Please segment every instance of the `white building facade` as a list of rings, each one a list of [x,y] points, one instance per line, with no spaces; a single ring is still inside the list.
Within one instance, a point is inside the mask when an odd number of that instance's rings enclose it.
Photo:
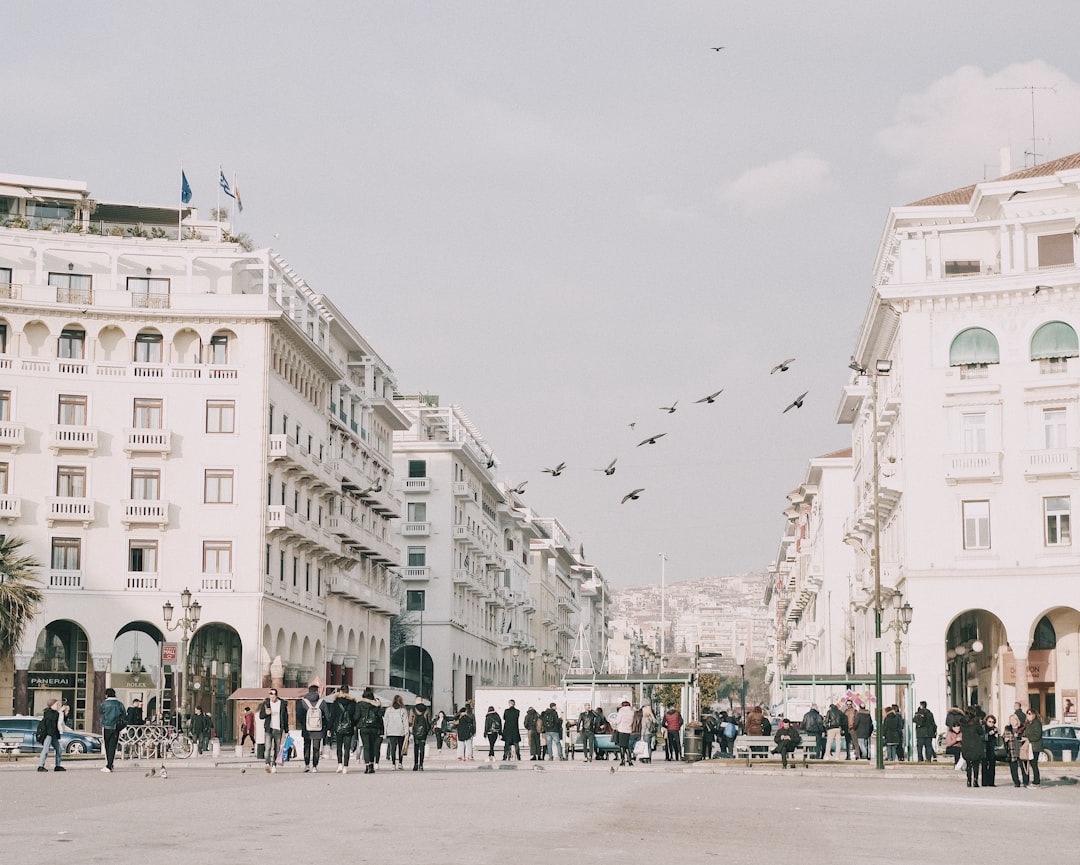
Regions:
[[[883,652],[885,670],[912,674],[915,700],[927,700],[934,712],[974,703],[1003,718],[1016,701],[1030,705],[1045,718],[1075,721],[1080,677],[1080,554],[1071,529],[1072,506],[1080,501],[1080,266],[1080,158],[1078,154],[891,210],[875,264],[875,288],[855,347],[852,382],[845,388],[836,420],[852,427],[854,508],[846,533],[860,555],[855,578],[856,668],[873,670],[875,648]],[[896,596],[911,606],[911,623],[905,634],[891,603]],[[872,615],[883,606],[885,637],[875,646]],[[881,594],[876,591],[871,554],[879,549]],[[885,695],[886,703],[905,698],[899,691]],[[899,658],[894,657],[894,640],[900,633]]]
[[[84,184],[0,174],[0,533],[20,537],[43,564],[45,603],[16,654],[6,704],[20,712],[38,712],[50,696],[65,696],[74,708],[74,727],[89,727],[107,685],[127,701],[139,695],[150,715],[174,714],[184,690],[215,719],[221,735],[237,729],[228,695],[241,686],[306,685],[308,681],[389,683],[389,621],[401,609],[393,573],[400,555],[389,526],[402,507],[394,493],[391,437],[408,423],[394,405],[394,374],[328,299],[314,292],[275,252],[236,243],[227,224],[199,222],[194,210],[92,202]],[[187,587],[202,611],[187,658],[168,658],[183,634],[165,629],[162,604],[170,600],[180,618],[180,594]]]

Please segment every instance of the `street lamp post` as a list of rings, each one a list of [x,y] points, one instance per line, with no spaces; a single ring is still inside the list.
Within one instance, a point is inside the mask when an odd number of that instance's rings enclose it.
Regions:
[[[201,604],[196,600],[192,602],[192,593],[186,587],[181,594],[181,608],[184,615],[172,625],[174,608],[171,601],[166,601],[163,607],[163,617],[166,628],[169,632],[182,628],[182,663],[183,675],[180,713],[177,727],[183,729],[184,717],[184,710],[188,711],[189,715],[193,713],[188,700],[191,666],[189,662],[188,652],[189,636],[196,630],[201,614]]]
[[[513,668],[512,681],[514,686],[519,685],[519,674],[518,670],[520,650],[516,645],[512,649],[512,662]]]
[[[741,709],[741,717],[744,724],[745,724],[746,711],[745,707],[746,699],[746,678],[745,674],[746,652],[745,644],[741,643],[736,646],[735,655],[735,663],[739,666],[741,675],[740,701]]]
[[[902,636],[907,634],[913,615],[913,609],[910,603],[904,602],[902,593],[898,589],[893,595],[892,602],[895,616],[894,621],[887,626],[887,630],[894,630],[896,634],[894,642],[896,653],[896,674],[901,673],[901,658]]]

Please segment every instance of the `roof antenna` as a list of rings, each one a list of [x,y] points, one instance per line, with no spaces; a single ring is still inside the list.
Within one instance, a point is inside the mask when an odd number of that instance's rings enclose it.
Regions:
[[[1056,87],[1041,86],[1027,85],[1028,86],[1008,87],[998,87],[997,90],[1015,90],[1013,91],[1025,90],[1030,92],[1031,106],[1031,125],[1032,129],[1031,138],[1032,144],[1030,152],[1025,152],[1025,156],[1031,155],[1032,159],[1032,167],[1038,164],[1038,157],[1042,154],[1037,153],[1036,146],[1038,140],[1042,140],[1036,137],[1035,90],[1047,90],[1056,93]]]

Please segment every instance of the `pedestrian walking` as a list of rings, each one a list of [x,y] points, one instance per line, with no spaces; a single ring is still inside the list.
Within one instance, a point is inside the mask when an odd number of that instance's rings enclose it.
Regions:
[[[858,748],[857,758],[870,759],[870,741],[874,731],[873,719],[867,706],[863,705],[858,708],[855,725],[855,738]]]
[[[392,768],[403,770],[403,749],[405,738],[408,733],[408,712],[404,706],[404,701],[399,693],[392,698],[391,707],[385,711],[383,717],[384,731],[387,741],[387,756],[391,759]]]
[[[141,699],[135,698],[127,709],[126,716],[126,726],[141,726],[145,723]]]
[[[966,764],[967,787],[978,788],[981,767],[985,756],[984,728],[978,716],[969,709],[960,725],[961,745],[961,754]]]
[[[108,773],[113,772],[116,752],[120,733],[126,722],[126,710],[123,704],[116,696],[115,690],[111,687],[106,689],[106,699],[99,705],[98,710],[102,721],[104,745],[106,754],[106,766],[100,771]]]
[[[935,718],[932,711],[928,709],[926,701],[922,701],[913,716],[916,740],[918,762],[925,762],[936,761],[936,755],[934,751],[934,739],[937,734],[937,727]]]
[[[829,707],[824,717],[824,724],[826,732],[825,758],[832,760],[839,759],[844,737],[844,728],[847,722],[844,714],[834,702]]]
[[[642,739],[646,744],[646,751],[645,756],[641,759],[643,763],[651,764],[652,755],[655,745],[656,733],[658,726],[657,720],[650,706],[646,704],[641,708],[641,735]]]
[[[250,740],[253,750],[254,755],[256,747],[254,732],[255,734],[255,717],[250,707],[245,707],[240,726],[240,745],[242,750],[245,743]]]
[[[324,736],[330,725],[329,709],[327,704],[320,694],[320,686],[313,681],[309,686],[307,692],[297,703],[297,723],[301,727],[304,743],[304,771],[317,773]]]
[[[516,760],[521,761],[521,753],[520,744],[521,740],[520,721],[520,712],[516,707],[515,701],[510,699],[506,710],[504,710],[502,718],[502,738],[504,743],[503,754],[503,761],[510,760],[512,753],[516,755]]]
[[[982,770],[982,782],[984,787],[996,787],[995,781],[996,767],[996,751],[1001,739],[997,728],[995,715],[988,715],[983,719],[985,749]]]
[[[682,758],[680,734],[684,722],[681,713],[673,704],[669,704],[662,720],[665,736],[665,761],[675,760],[680,762]]]
[[[502,730],[502,722],[501,717],[493,706],[489,706],[488,710],[485,716],[484,727],[484,734],[489,743],[489,753],[488,758],[489,762],[493,762],[495,753],[495,745],[501,734]]]
[[[191,727],[193,736],[196,742],[196,756],[207,751],[209,747],[209,742],[211,737],[212,725],[210,718],[203,712],[202,707],[196,706],[194,716]]]
[[[1041,780],[1039,766],[1040,757],[1043,750],[1043,730],[1041,718],[1030,707],[1026,712],[1026,722],[1023,733],[1024,738],[1030,743],[1032,755],[1030,759],[1031,779],[1031,787],[1041,787]]]
[[[342,684],[336,694],[333,703],[333,733],[337,763],[336,773],[347,774],[351,755],[356,726],[356,719],[357,707],[355,698],[350,694],[348,685]]]
[[[814,738],[817,750],[816,758],[820,759],[824,758],[826,737],[824,719],[819,710],[817,704],[812,704],[810,710],[805,713],[801,723],[802,732]]]
[[[448,719],[445,712],[441,710],[433,720],[432,732],[434,733],[436,740],[436,750],[441,752],[443,745],[443,741],[447,731]]]
[[[363,692],[357,707],[357,728],[361,739],[365,769],[364,774],[373,774],[375,770],[374,766],[377,761],[382,725],[382,714],[383,708],[380,700],[376,697],[372,688],[368,686]]]
[[[48,772],[46,765],[50,749],[54,749],[55,755],[54,771],[60,772],[66,771],[62,765],[61,730],[62,722],[58,699],[50,699],[43,713],[41,724],[44,734],[41,753],[37,768],[37,772]]]
[[[460,710],[457,717],[456,731],[458,740],[458,751],[457,760],[462,761],[473,761],[473,738],[476,732],[476,723],[474,718],[469,712],[467,706],[463,706]]]
[[[635,712],[628,700],[622,702],[612,721],[619,750],[620,765],[633,765],[633,754],[630,743],[632,732]]]
[[[566,759],[562,744],[562,720],[557,712],[556,703],[552,702],[540,715],[543,732],[547,740],[548,759],[553,761],[557,759],[561,761]],[[559,753],[556,759],[556,752]]]
[[[283,739],[289,728],[289,722],[288,709],[285,703],[279,699],[278,690],[271,688],[260,709],[259,717],[263,721],[264,729],[265,753],[265,768],[268,773],[276,773],[278,763],[282,756]]]
[[[413,752],[414,760],[413,771],[423,771],[426,746],[426,741],[432,729],[432,721],[427,707],[422,698],[418,697],[410,716],[410,731],[413,741]]]
[[[534,708],[530,706],[526,713],[524,721],[529,738],[530,756],[531,761],[543,760],[543,754],[541,742],[542,722],[539,715]]]

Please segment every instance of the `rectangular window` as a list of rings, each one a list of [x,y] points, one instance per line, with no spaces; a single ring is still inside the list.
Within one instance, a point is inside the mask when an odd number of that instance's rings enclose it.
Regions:
[[[131,496],[132,500],[149,501],[157,501],[160,497],[160,471],[156,469],[147,469],[139,468],[131,470]]]
[[[234,474],[233,470],[223,469],[207,469],[204,473],[204,503],[211,504],[233,504],[233,486]]]
[[[150,333],[140,333],[136,335],[134,349],[134,361],[144,363],[161,363],[163,338],[160,334]]]
[[[51,548],[51,567],[55,570],[79,570],[81,566],[81,539],[75,538],[53,538]]]
[[[0,494],[7,494],[9,491],[9,464],[6,462],[0,462]]]
[[[1068,448],[1068,439],[1066,431],[1066,408],[1049,408],[1043,410],[1044,445],[1047,450]]]
[[[410,546],[407,548],[408,564],[409,567],[422,567],[426,566],[426,546]]]
[[[1070,525],[1071,507],[1070,497],[1064,497],[1050,497],[1044,498],[1045,525],[1046,529],[1045,542],[1047,546],[1071,546],[1071,529]]]
[[[222,365],[228,363],[228,337],[222,333],[211,337],[207,352],[207,363]]]
[[[87,397],[83,395],[61,394],[58,399],[58,423],[64,425],[84,426],[87,422]]]
[[[204,541],[203,546],[203,574],[228,575],[232,573],[232,543],[228,541]]]
[[[408,477],[413,478],[422,478],[426,477],[426,460],[409,460],[408,465]]]
[[[132,296],[132,305],[136,307],[162,309],[168,308],[169,304],[170,280],[163,278],[153,278],[127,277],[127,290]]]
[[[12,269],[0,267],[0,285],[6,286],[10,286],[12,282]],[[8,295],[0,295],[1,296],[10,296]]]
[[[58,340],[58,359],[83,359],[85,355],[85,331],[78,329],[63,329]]]
[[[129,544],[129,564],[128,571],[133,572],[158,573],[158,542],[154,540],[131,540]]]
[[[11,420],[11,397],[12,395],[10,390],[0,390],[0,421],[7,421]]]
[[[298,586],[299,559],[297,556],[293,556],[292,565],[292,586],[297,589]]]
[[[981,261],[977,260],[945,260],[945,276],[951,276],[973,274],[977,274],[981,272]]]
[[[426,522],[426,503],[422,502],[409,502],[407,506],[407,518],[408,522]]]
[[[985,412],[971,412],[962,414],[961,418],[962,434],[962,448],[964,453],[984,453],[987,449],[987,417]]]
[[[235,430],[235,402],[230,400],[207,400],[206,405],[206,432],[213,434],[232,434]]]
[[[58,466],[57,471],[56,496],[60,497],[81,498],[85,497],[86,489],[86,467],[78,466]]]
[[[280,582],[284,583],[286,578],[286,573],[285,552],[280,550],[279,555],[279,576]]]
[[[162,425],[163,405],[163,400],[150,398],[135,398],[133,402],[133,427],[139,429],[161,429]]]
[[[980,501],[963,501],[964,550],[984,550],[990,548],[990,524],[989,501],[982,500]]]
[[[0,323],[0,354],[7,352],[7,327],[6,323]],[[0,296],[2,296],[2,287],[0,287]]]
[[[48,278],[48,284],[56,288],[57,302],[62,303],[92,303],[92,280],[89,274],[66,273],[50,272]]]
[[[310,562],[305,562],[305,589],[306,593],[311,591],[311,566]]]
[[[1038,256],[1038,266],[1042,268],[1047,267],[1070,265],[1074,264],[1074,238],[1072,232],[1058,234],[1042,235],[1037,238]]]

